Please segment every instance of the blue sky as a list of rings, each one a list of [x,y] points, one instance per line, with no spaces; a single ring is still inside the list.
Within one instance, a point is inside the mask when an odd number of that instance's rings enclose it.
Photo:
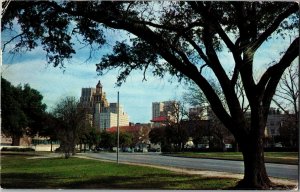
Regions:
[[[172,82],[171,76],[167,76],[163,79],[153,77],[150,72],[147,76],[147,81],[143,81],[143,76],[141,71],[134,71],[121,87],[115,87],[118,70],[110,71],[102,76],[97,75],[95,63],[100,60],[98,56],[86,62],[89,53],[89,49],[81,49],[71,60],[66,62],[64,70],[58,67],[54,68],[53,66],[47,64],[45,52],[39,47],[33,51],[20,54],[12,55],[6,52],[3,53],[2,76],[15,85],[28,83],[32,88],[39,90],[44,97],[43,101],[47,104],[50,111],[60,99],[66,96],[74,96],[79,99],[81,92],[81,88],[86,87],[95,87],[99,79],[100,80],[106,93],[109,102],[117,102],[117,92],[120,91],[120,102],[123,106],[125,111],[129,116],[131,122],[138,122],[145,123],[149,122],[152,117],[152,102],[179,99],[184,91],[184,85],[179,84],[174,78]],[[105,46],[103,49],[95,53],[94,56],[106,54],[111,47]]]
[[[128,38],[125,33],[107,31],[108,40],[108,44],[94,53],[92,59],[86,61],[89,55],[89,48],[81,48],[77,45],[77,54],[70,60],[66,62],[64,70],[58,67],[55,68],[50,65],[47,65],[45,52],[39,47],[32,51],[14,55],[9,54],[7,51],[3,52],[2,67],[2,76],[15,85],[28,83],[32,87],[40,92],[44,97],[44,101],[47,105],[50,111],[60,99],[66,96],[74,96],[79,99],[82,87],[94,87],[100,79],[109,102],[117,102],[117,92],[120,91],[120,101],[131,122],[135,122],[146,123],[150,121],[152,112],[152,102],[171,100],[175,99],[180,100],[186,86],[183,82],[180,85],[175,78],[171,79],[168,75],[163,79],[157,77],[153,77],[151,73],[147,73],[147,81],[143,81],[143,76],[141,71],[132,72],[125,83],[120,87],[115,87],[118,70],[110,71],[101,77],[97,75],[95,63],[100,62],[100,57],[110,51],[115,41],[119,41]],[[278,54],[287,48],[289,43],[288,39],[280,39],[278,40],[272,40],[265,43],[255,56],[254,64],[255,62],[254,71],[257,79],[261,76],[265,69],[271,61],[279,59]],[[231,55],[225,48],[219,55],[222,63],[226,66],[227,72],[231,71],[234,63]],[[204,71],[207,75],[212,75],[206,68]],[[2,40],[5,40],[7,34],[2,35]]]

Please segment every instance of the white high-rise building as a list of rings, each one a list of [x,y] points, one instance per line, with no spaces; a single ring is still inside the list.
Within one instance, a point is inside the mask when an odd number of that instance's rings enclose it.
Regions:
[[[116,127],[117,125],[117,113],[105,112],[107,113],[101,113],[100,116],[101,121],[100,122],[100,129],[103,130],[107,129],[111,127]],[[120,113],[119,116],[119,126],[128,126],[129,124],[129,122],[128,115],[124,113]]]

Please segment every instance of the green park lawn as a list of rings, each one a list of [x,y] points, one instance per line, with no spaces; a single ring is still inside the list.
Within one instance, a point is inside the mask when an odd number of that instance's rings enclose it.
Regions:
[[[94,160],[82,159],[74,157],[69,159],[57,158],[31,159],[27,159],[31,156],[1,154],[1,187],[5,189],[11,188],[18,189],[38,188],[47,189],[200,189],[223,189],[230,188],[236,185],[238,179],[231,179],[209,178],[196,175],[190,175],[178,173],[167,170],[149,167],[137,166],[98,161]]]
[[[228,160],[243,160],[242,154],[239,152],[184,152],[180,153],[176,153],[168,154],[165,155],[170,155],[186,157],[201,158],[223,159]],[[270,163],[272,163],[293,164],[298,165],[298,152],[265,152],[265,162]]]

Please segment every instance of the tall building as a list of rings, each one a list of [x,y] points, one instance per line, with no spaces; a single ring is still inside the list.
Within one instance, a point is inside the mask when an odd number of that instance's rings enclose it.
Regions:
[[[163,112],[164,103],[162,102],[153,102],[152,105],[152,120],[156,118],[161,116],[161,112]]]
[[[80,99],[81,105],[86,109],[87,117],[92,117],[92,126],[98,129],[103,130],[109,128],[113,126],[117,126],[117,122],[118,104],[116,103],[108,103],[105,92],[103,91],[103,87],[100,81],[99,81],[95,88],[82,88],[81,96]],[[119,109],[119,125],[121,126],[125,126],[129,125],[129,119],[127,114],[123,111],[123,108],[120,104]]]
[[[100,113],[100,128],[102,129],[106,129],[117,126],[117,124],[118,104],[116,103],[110,103],[109,107],[108,107],[106,112]],[[129,124],[129,119],[127,114],[123,111],[123,108],[120,104],[119,109],[119,125],[122,126],[128,126]]]
[[[178,102],[174,101],[166,101],[162,102],[153,102],[152,105],[152,120],[150,120],[154,123],[154,127],[158,127],[164,125],[169,122],[171,121],[176,122],[176,115],[178,115],[179,114],[175,114],[178,112],[179,106]]]

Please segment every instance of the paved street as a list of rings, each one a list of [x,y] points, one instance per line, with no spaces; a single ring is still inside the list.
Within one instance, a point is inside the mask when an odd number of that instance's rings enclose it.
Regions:
[[[119,162],[129,162],[149,164],[185,168],[202,170],[206,170],[226,172],[239,173],[243,173],[243,161],[218,160],[210,159],[205,159],[187,158],[179,157],[163,156],[158,153],[119,153]],[[274,177],[291,179],[298,180],[298,165],[290,165],[278,164],[266,163],[267,171],[270,176]],[[89,153],[83,154],[90,157],[103,159],[110,160],[116,160],[118,154],[114,153],[106,153],[103,152],[99,153]]]

